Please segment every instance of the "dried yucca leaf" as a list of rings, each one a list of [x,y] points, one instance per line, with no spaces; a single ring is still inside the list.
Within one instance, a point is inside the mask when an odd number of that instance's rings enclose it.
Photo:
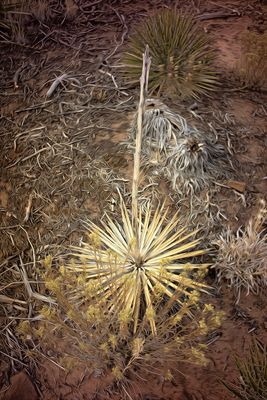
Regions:
[[[143,154],[150,156],[152,151],[154,150],[158,152],[165,158],[171,150],[177,143],[177,138],[183,136],[189,129],[185,118],[172,111],[162,102],[158,99],[153,98],[145,100],[145,108],[143,118],[142,145],[142,150]],[[137,113],[133,120],[129,134],[129,140],[134,141],[136,137],[137,125]]]
[[[211,181],[223,176],[226,177],[229,169],[228,155],[223,145],[215,143],[196,130],[188,130],[183,136],[177,140],[177,145],[173,147],[167,159],[163,170],[165,176],[171,181],[173,190],[179,193],[188,195],[199,191],[208,185]]]

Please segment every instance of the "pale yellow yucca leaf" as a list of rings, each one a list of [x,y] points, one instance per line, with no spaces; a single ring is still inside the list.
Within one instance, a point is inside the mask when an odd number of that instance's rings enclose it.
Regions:
[[[142,252],[145,253],[150,248],[151,244],[155,238],[156,238],[159,231],[162,227],[160,223],[161,217],[161,213],[160,215],[158,208],[155,214],[152,218],[151,222],[148,226],[147,231],[143,230],[143,235],[144,237],[142,241],[143,244],[141,248]],[[162,218],[165,219],[165,212]]]
[[[135,237],[134,233],[133,226],[129,217],[125,204],[122,202],[121,208],[121,212],[122,218],[123,226],[126,236],[128,242],[128,246],[130,244]]]
[[[129,293],[129,290],[127,290],[127,293],[125,297],[126,289],[128,289],[128,285],[127,284],[130,278],[130,276],[128,276],[128,277],[124,275],[123,279],[117,286],[111,287],[109,291],[105,292],[105,294],[103,298],[108,299],[112,298],[112,301],[110,305],[110,309],[113,310],[127,309],[127,304],[125,301],[125,299]]]
[[[99,235],[101,242],[102,240],[105,244],[111,248],[113,247],[117,250],[114,251],[118,251],[119,248],[122,255],[125,251],[125,247],[127,247],[127,244],[120,232],[116,227],[114,223],[110,220],[114,228],[118,230],[118,235],[117,235],[113,232],[111,227],[109,227],[109,223],[105,225],[106,230],[110,231],[110,235],[104,230],[103,229],[98,227],[93,223],[89,223],[93,232],[97,232],[97,235]],[[120,240],[118,240],[118,236],[119,236]]]
[[[174,247],[174,246],[178,247],[178,245],[188,239],[194,235],[199,231],[197,230],[192,232],[186,235],[179,239],[178,238],[184,231],[184,229],[181,233],[177,231],[177,235],[175,234],[174,233],[173,238],[167,239],[160,244],[160,243],[151,251],[150,256],[152,257],[156,254],[162,253],[166,252],[167,249],[170,249]],[[201,241],[197,238],[194,242],[189,242],[194,244],[195,247]],[[183,246],[179,246],[179,252],[183,251]]]
[[[168,286],[176,287],[176,285],[169,281],[168,283],[171,285],[165,286],[167,285],[162,283],[162,278],[160,278],[155,272],[154,274],[150,271],[149,275],[151,279],[154,283],[154,284],[158,284],[164,293],[169,297],[171,297],[173,295],[173,291],[169,289],[168,290]]]
[[[152,304],[150,295],[148,287],[148,281],[147,277],[144,272],[145,271],[141,271],[141,280],[142,278],[144,292],[147,309],[153,309],[153,305]],[[152,334],[154,335],[156,334],[156,330],[155,321],[153,318],[149,318],[149,322],[151,327]]]
[[[150,247],[153,242],[153,239],[155,239],[155,243],[154,247],[158,243],[162,242],[163,238],[166,238],[171,229],[172,224],[167,224],[167,226],[162,229],[162,223],[161,224],[159,223],[164,221],[167,214],[167,209],[163,215],[161,215],[158,211],[157,215],[153,217],[152,222],[149,227],[148,230],[149,231],[148,236],[143,246],[143,251],[146,252],[148,251]],[[159,229],[163,230],[157,236]],[[174,224],[173,227],[175,226]]]
[[[198,270],[201,269],[206,270],[212,264],[192,264],[189,263],[185,264],[172,264],[164,266],[165,269],[168,270],[172,271],[179,270],[185,270],[198,269]]]
[[[118,227],[110,218],[109,216],[108,218],[109,222],[110,223],[105,225],[105,231],[101,229],[101,233],[105,233],[108,238],[107,231],[110,235],[110,236],[113,240],[116,244],[117,243],[119,238],[121,246],[125,252],[125,248],[126,250],[128,246],[126,239],[123,236],[120,229]]]
[[[149,207],[145,215],[144,221],[142,225],[140,222],[139,227],[139,240],[140,248],[142,249],[144,245],[144,241],[146,240],[146,233],[148,229],[150,223],[151,215],[151,211],[150,207]],[[141,220],[141,218],[143,217],[139,216],[139,220]],[[140,208],[140,212],[141,214],[141,210]]]

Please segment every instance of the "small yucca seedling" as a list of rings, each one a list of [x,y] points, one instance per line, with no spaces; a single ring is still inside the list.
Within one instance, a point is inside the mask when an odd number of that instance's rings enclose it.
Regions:
[[[239,382],[237,383],[233,383],[223,382],[227,389],[238,398],[242,400],[267,400],[267,347],[259,341],[255,339],[251,347],[249,356],[244,360],[236,357],[236,366],[240,375]]]
[[[255,218],[250,220],[247,226],[244,230],[240,229],[235,234],[228,228],[224,234],[219,237],[215,242],[218,251],[214,267],[216,270],[218,282],[225,278],[228,281],[230,286],[234,288],[237,294],[237,301],[239,301],[241,290],[245,289],[247,293],[252,292],[258,294],[260,287],[267,287],[267,244],[265,232],[261,229],[266,213],[266,206],[264,201],[261,201],[261,208]]]
[[[191,240],[197,231],[188,233],[185,227],[180,228],[177,213],[168,221],[167,216],[167,210],[163,210],[164,206],[157,209],[153,215],[149,204],[144,215],[140,211],[138,217],[137,235],[131,216],[122,202],[121,209],[122,224],[112,220],[107,216],[102,229],[91,222],[88,223],[91,235],[89,243],[83,243],[83,247],[75,247],[77,259],[67,266],[68,270],[81,274],[88,282],[101,279],[101,285],[98,293],[99,299],[108,299],[110,303],[110,311],[118,310],[128,312],[133,322],[133,330],[136,331],[138,325],[148,310],[152,310],[150,320],[152,332],[156,334],[156,329],[153,311],[153,304],[151,298],[155,286],[159,285],[167,297],[171,297],[174,291],[178,290],[179,287],[183,288],[180,295],[184,295],[193,289],[205,290],[206,285],[195,282],[190,276],[186,277],[181,273],[197,269],[206,270],[209,264],[194,264],[191,258],[204,254],[205,250],[195,249],[201,239]],[[86,295],[79,290],[74,290],[73,297],[76,301],[86,302]],[[181,299],[176,300],[181,303]]]
[[[121,58],[121,66],[122,74],[129,83],[135,85],[139,83],[139,79],[142,69],[142,55],[146,45],[148,44],[152,61],[151,66],[149,84],[149,92],[158,94],[165,93],[170,96],[179,96],[183,98],[192,97],[196,98],[214,89],[215,85],[217,81],[214,69],[211,64],[214,57],[214,52],[210,46],[206,35],[200,28],[193,16],[187,15],[183,15],[174,10],[167,10],[165,9],[158,12],[156,15],[149,17],[143,22],[136,26],[129,38],[128,45]]]
[[[195,130],[187,131],[183,137],[177,139],[177,144],[172,148],[163,170],[165,175],[172,183],[172,189],[180,193],[188,195],[197,192],[202,189],[210,183],[212,179],[214,180],[219,177],[225,176],[229,170],[229,165],[227,165],[227,154],[223,146],[218,143],[214,143],[199,132]]]

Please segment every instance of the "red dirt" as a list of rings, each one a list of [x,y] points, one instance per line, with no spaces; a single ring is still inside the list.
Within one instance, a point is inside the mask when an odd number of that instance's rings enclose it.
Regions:
[[[202,13],[206,12],[238,10],[239,14],[232,17],[209,20],[202,23],[218,50],[217,66],[230,91],[222,85],[221,91],[213,95],[212,99],[199,101],[199,113],[216,109],[228,114],[235,121],[231,131],[236,135],[232,139],[240,167],[234,179],[245,183],[246,208],[233,189],[223,188],[218,195],[220,205],[228,219],[225,224],[237,228],[248,221],[255,211],[259,199],[267,196],[266,139],[267,124],[266,115],[267,94],[262,92],[232,90],[232,70],[240,55],[240,34],[248,29],[262,31],[267,27],[267,8],[258,1],[246,2],[234,0],[229,2],[215,1],[193,1]],[[219,293],[208,301],[213,302],[216,308],[225,311],[225,320],[217,333],[216,339],[208,347],[207,356],[209,363],[205,368],[188,365],[177,365],[183,374],[177,373],[172,382],[165,382],[160,378],[143,377],[148,380],[133,380],[127,391],[131,399],[139,397],[144,400],[229,400],[233,398],[221,383],[221,379],[232,380],[238,378],[233,358],[234,354],[246,356],[253,335],[267,343],[267,300],[266,293],[242,295],[240,303],[236,306],[234,292],[224,284]],[[36,220],[29,224],[30,237],[35,246],[48,246],[55,237],[57,244],[70,244],[80,239],[83,230],[77,221],[86,217],[95,218],[102,214],[110,194],[97,186],[90,192],[82,174],[79,183],[80,193],[63,192],[64,202],[57,192],[51,194],[51,198],[43,200],[35,196],[33,201]],[[36,370],[30,368],[35,384],[39,388],[43,400],[121,399],[122,395],[109,377],[93,377],[86,371],[78,369],[68,375],[47,359]],[[99,126],[108,126],[111,130],[98,129],[91,134],[90,129],[84,130],[89,137],[72,162],[79,163],[81,171],[88,160],[86,155],[106,156],[105,162],[127,180],[131,177],[131,159],[120,152],[118,144],[127,137],[126,132],[134,107],[126,111],[103,114],[96,108],[95,117]],[[1,226],[15,225],[24,218],[29,196],[36,188],[37,183],[41,192],[42,185],[49,185],[50,176],[44,181],[46,165],[42,164],[43,169],[37,175],[35,169],[21,173],[19,165],[3,171],[0,183],[0,210],[4,210]],[[65,134],[75,136],[76,126],[69,128],[76,119],[68,119],[68,114],[57,119],[47,112],[39,121],[39,115],[18,111],[31,105],[15,96],[9,103],[5,97],[0,114],[9,120],[18,125],[25,119],[27,130],[43,123],[45,127],[43,132],[47,141],[61,143]],[[54,63],[56,71],[74,67],[82,73],[95,70],[94,50],[88,49],[89,53],[79,60],[72,48],[75,43],[62,51],[51,42],[51,49],[45,49],[50,65]],[[22,372],[12,377],[8,389],[8,377],[11,368],[3,362],[0,375],[2,388],[0,399],[9,400],[33,400],[37,398],[37,394],[27,375]],[[30,250],[25,234],[18,228],[11,244],[9,233],[3,235],[3,241],[0,245],[0,253],[4,260],[17,251],[21,254]],[[33,154],[35,147],[30,136],[24,144],[22,137],[18,141],[18,148],[14,152],[12,136],[12,146],[7,145],[5,152],[8,165],[29,154],[24,150],[30,148]],[[48,85],[44,86],[51,77],[48,69],[40,72],[40,78],[32,78],[28,83],[29,98],[34,95],[33,88],[38,89],[38,101],[43,102]],[[153,11],[153,2],[126,2],[123,11],[131,24],[137,15]],[[117,28],[104,27],[100,24],[98,45],[110,44],[112,34],[117,33]],[[92,124],[87,113],[79,122],[79,128]],[[183,111],[188,114],[186,106],[178,103],[172,108]],[[103,59],[101,49],[96,49],[96,56]],[[4,91],[14,93],[11,83]],[[70,101],[75,96],[68,85]],[[62,221],[64,229],[59,229],[57,223]],[[27,178],[26,184],[21,182],[22,177]],[[166,184],[162,181],[161,186],[166,190]],[[14,49],[10,48],[10,55],[14,54]],[[186,2],[176,2],[188,6]],[[72,67],[68,64],[72,57]],[[154,6],[163,5],[163,1]],[[58,178],[60,187],[62,178]],[[80,104],[84,103],[81,95]],[[73,185],[69,184],[70,192]],[[17,370],[21,368],[18,362]]]

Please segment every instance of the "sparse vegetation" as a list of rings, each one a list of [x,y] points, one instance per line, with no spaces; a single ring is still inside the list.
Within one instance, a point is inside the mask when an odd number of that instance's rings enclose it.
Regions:
[[[4,0],[0,7],[0,15],[1,19],[0,24],[0,37],[6,41],[12,41],[12,42],[24,45],[27,41],[26,36],[26,24],[28,19],[30,15],[29,8],[29,0],[24,0],[18,1],[14,0]]]
[[[159,375],[171,380],[173,370],[177,370],[182,362],[205,365],[207,361],[204,355],[206,345],[202,342],[205,336],[220,325],[223,314],[215,311],[212,305],[199,306],[199,292],[195,290],[187,291],[187,282],[184,275],[184,285],[174,289],[170,297],[166,299],[166,291],[160,283],[156,284],[150,298],[155,310],[148,309],[145,314],[145,318],[139,323],[135,333],[132,329],[134,319],[127,307],[123,309],[112,308],[110,313],[110,298],[98,294],[104,286],[101,274],[88,281],[87,272],[74,274],[64,266],[59,267],[61,272],[57,273],[51,263],[52,259],[48,257],[44,263],[45,268],[43,276],[47,289],[54,294],[56,305],[46,306],[41,310],[42,320],[36,324],[23,321],[18,327],[17,333],[29,344],[30,337],[32,350],[39,348],[36,357],[40,359],[40,350],[45,351],[51,350],[55,355],[53,359],[67,371],[71,370],[81,364],[87,367],[89,371],[99,372],[106,374],[111,371],[115,380],[125,384],[130,372],[137,376],[141,373]],[[69,296],[74,287],[86,296],[83,306]],[[152,312],[157,330],[156,336],[151,327],[150,322]],[[110,284],[110,288],[117,288],[116,282],[122,280],[119,275]],[[58,348],[58,344],[63,336],[66,346]],[[181,296],[183,289],[186,294],[181,302],[177,303]],[[195,282],[199,281],[200,277],[195,275]],[[114,272],[113,277],[120,272]]]
[[[135,27],[130,35],[128,44],[121,58],[121,66],[122,74],[129,83],[134,85],[138,84],[142,68],[142,54],[147,43],[149,45],[152,59],[149,87],[151,93],[156,94],[164,93],[172,97],[177,96],[183,98],[194,97],[196,98],[214,89],[217,81],[215,71],[212,65],[214,53],[209,44],[207,37],[198,25],[193,16],[181,14],[174,10],[167,10],[165,9],[150,17]]]
[[[157,99],[147,99],[143,123],[143,144],[142,149],[143,163],[154,166],[158,172],[167,178],[171,184],[173,190],[181,195],[186,196],[194,194],[206,187],[214,180],[227,176],[231,170],[229,159],[229,155],[224,146],[196,129],[191,127],[182,116],[172,111],[163,103]],[[135,115],[130,131],[129,138],[131,143],[136,138],[137,118]]]
[[[267,181],[264,152],[266,124],[266,69],[262,61],[265,56],[264,43],[257,45],[267,35],[250,32],[264,32],[266,14],[260,1],[245,5],[239,0],[225,6],[205,1],[180,2],[112,0],[0,0],[0,44],[2,48],[0,60],[0,133],[3,151],[0,163],[0,321],[0,398],[85,399],[143,400],[154,399],[217,399],[266,400],[266,346],[257,341],[248,358],[248,341],[253,336],[262,339],[266,333],[266,206],[262,203],[260,212],[254,219],[256,201],[265,195]],[[241,30],[250,37],[251,45],[240,49]],[[138,109],[134,116],[142,62],[141,88]],[[237,359],[237,370],[233,370],[232,349],[241,357]],[[147,42],[150,46],[151,61],[146,46]],[[126,144],[135,154],[125,151]],[[220,326],[225,312],[226,321]],[[238,57],[240,62],[233,72]]]
[[[226,279],[231,287],[233,287],[237,294],[237,302],[239,299],[241,290],[244,289],[248,292],[258,293],[260,288],[267,286],[267,247],[266,236],[262,228],[266,213],[266,205],[262,200],[260,209],[255,218],[251,219],[245,229],[239,229],[235,234],[228,228],[215,243],[218,249],[214,267],[216,270],[218,282]]]
[[[133,321],[133,331],[137,331],[139,322],[146,315],[150,315],[149,319],[151,330],[155,335],[157,329],[155,319],[155,312],[151,296],[158,285],[167,297],[172,297],[174,291],[182,296],[187,295],[191,289],[205,289],[206,285],[196,282],[190,276],[188,271],[199,270],[203,274],[209,265],[193,263],[191,258],[204,254],[204,250],[195,248],[200,243],[200,239],[190,240],[196,232],[187,233],[186,227],[180,227],[176,213],[171,219],[167,219],[167,211],[162,207],[158,208],[153,216],[150,206],[144,215],[139,211],[138,221],[137,236],[131,216],[123,203],[121,209],[122,225],[108,217],[102,229],[93,223],[89,223],[90,230],[89,243],[83,243],[83,247],[75,248],[78,259],[67,266],[68,271],[81,274],[88,284],[98,278],[102,280],[98,295],[100,299],[108,301],[110,310],[119,312],[124,310]],[[74,287],[72,293],[73,299],[80,304],[86,302],[86,292]],[[176,301],[180,302],[180,296]]]
[[[242,51],[240,59],[236,66],[236,73],[242,84],[249,88],[263,89],[267,90],[267,32],[261,34],[251,31],[244,33],[242,39]]]
[[[191,195],[210,185],[212,181],[224,176],[227,176],[227,172],[229,172],[229,164],[227,160],[228,155],[223,145],[212,141],[196,130],[187,131],[185,135],[177,140],[177,144],[173,148],[166,161],[164,169],[164,173],[172,184],[172,187],[176,192],[187,195]]]
[[[237,357],[236,360],[236,366],[240,375],[238,383],[232,383],[224,382],[224,384],[230,391],[233,394],[238,398],[242,400],[265,400],[267,397],[267,346],[255,338],[253,344],[250,349],[250,353],[248,357],[244,359]]]

